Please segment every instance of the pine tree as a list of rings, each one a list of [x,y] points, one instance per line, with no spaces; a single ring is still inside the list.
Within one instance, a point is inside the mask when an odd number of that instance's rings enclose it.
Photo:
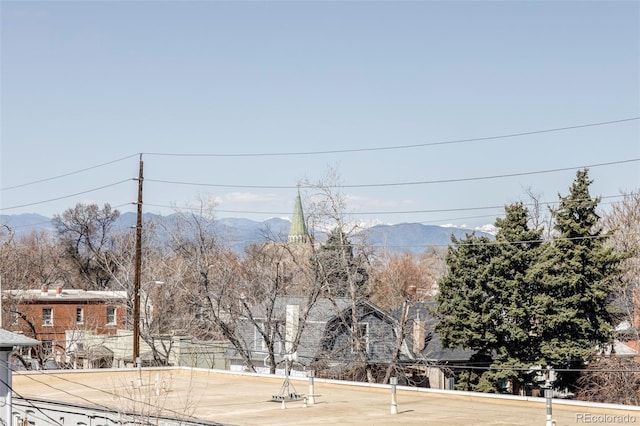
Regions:
[[[496,225],[499,229],[494,242],[484,237],[469,236],[463,241],[454,240],[454,245],[449,251],[447,258],[449,272],[439,284],[438,306],[437,313],[440,319],[437,329],[445,346],[452,348],[460,346],[477,351],[473,361],[485,362],[493,367],[502,367],[507,369],[486,371],[481,375],[464,373],[459,388],[473,390],[497,392],[502,390],[498,385],[500,379],[523,382],[526,376],[519,369],[529,366],[535,355],[532,351],[530,310],[533,297],[533,289],[526,277],[529,269],[538,257],[541,231],[528,229],[528,212],[521,203],[505,207],[506,218],[496,220]]]
[[[589,187],[592,182],[588,177],[588,170],[580,170],[577,174],[568,195],[560,198],[559,208],[552,210],[555,234],[553,241],[545,245],[539,261],[530,273],[530,279],[537,287],[533,302],[532,318],[536,325],[537,345],[541,360],[549,366],[566,369],[583,368],[588,357],[596,348],[609,340],[612,332],[611,319],[607,309],[608,298],[611,292],[612,280],[619,272],[620,255],[615,254],[611,248],[605,248],[604,244],[609,234],[604,234],[599,224],[600,218],[596,211],[600,199],[591,197]],[[575,381],[577,373],[560,373],[558,385],[571,386]]]
[[[448,250],[446,257],[448,272],[439,283],[437,315],[440,319],[436,329],[445,347],[461,347],[477,350],[483,355],[490,355],[491,351],[487,343],[494,339],[491,329],[487,327],[490,314],[486,300],[486,284],[488,273],[488,265],[493,254],[493,246],[487,237],[481,237],[471,234],[462,239],[452,238],[452,245]]]
[[[365,267],[365,260],[362,256],[354,254],[353,246],[349,239],[341,229],[336,228],[329,233],[327,240],[316,253],[317,257],[317,263],[320,267],[320,278],[324,283],[331,296],[336,297],[342,297],[349,296],[354,291],[359,295],[363,295],[366,290],[366,286],[368,282],[368,273]]]
[[[584,170],[578,172],[567,196],[561,197],[559,207],[551,212],[554,219],[554,239],[540,244],[541,231],[527,228],[527,210],[519,203],[506,208],[506,218],[495,221],[499,231],[493,244],[489,245],[479,237],[471,236],[461,241],[455,240],[447,255],[448,272],[439,285],[437,316],[441,320],[436,328],[445,347],[461,347],[477,351],[473,361],[482,361],[494,368],[481,374],[474,370],[459,375],[463,382],[458,388],[494,392],[501,391],[498,381],[524,382],[526,369],[538,365],[558,369],[555,386],[572,388],[578,375],[576,371],[585,367],[587,359],[611,339],[612,326],[608,308],[613,281],[620,272],[619,264],[626,254],[618,254],[604,245],[610,234],[603,233],[596,210],[600,199],[590,197],[588,171]]]
[[[492,349],[492,370],[483,373],[476,390],[485,391],[503,391],[497,383],[510,381],[513,386],[517,384],[522,385],[531,377],[525,371],[538,356],[533,343],[535,336],[532,330],[533,326],[531,318],[535,288],[527,277],[530,269],[538,260],[541,244],[541,230],[530,229],[528,225],[529,217],[528,211],[521,203],[505,207],[505,219],[497,219],[495,225],[499,228],[495,242],[497,246],[489,265],[489,279],[487,284],[492,300],[492,313],[491,324],[495,329],[496,341]]]

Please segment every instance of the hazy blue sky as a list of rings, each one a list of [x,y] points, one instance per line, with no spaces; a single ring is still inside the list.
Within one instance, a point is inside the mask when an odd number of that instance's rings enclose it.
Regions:
[[[82,202],[109,203],[123,211],[136,211],[138,153],[145,153],[144,212],[168,213],[172,204],[194,203],[199,196],[216,197],[220,215],[257,219],[290,215],[299,180],[320,180],[331,166],[338,169],[343,184],[363,186],[342,188],[354,219],[476,226],[493,222],[504,204],[523,199],[527,187],[549,202],[566,193],[579,167],[614,162],[629,162],[591,167],[594,195],[602,195],[604,208],[621,192],[640,189],[640,120],[523,136],[436,145],[428,144],[505,135],[640,117],[640,2],[419,2],[342,2],[92,1],[1,1],[1,214],[34,212],[50,216]],[[301,155],[259,155],[337,150],[360,151]],[[412,148],[366,150],[423,144]],[[518,174],[494,179],[466,179]],[[531,174],[558,168],[566,171]]]

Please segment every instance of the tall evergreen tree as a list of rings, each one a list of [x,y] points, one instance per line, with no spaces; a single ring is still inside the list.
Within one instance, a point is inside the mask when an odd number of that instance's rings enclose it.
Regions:
[[[554,220],[554,240],[546,245],[539,261],[530,272],[530,279],[537,287],[533,302],[532,318],[536,325],[537,345],[542,361],[553,368],[576,369],[583,368],[588,357],[596,348],[609,340],[612,332],[611,319],[607,309],[607,303],[612,287],[612,281],[619,272],[620,255],[614,253],[613,249],[603,246],[609,235],[603,233],[596,209],[600,199],[591,197],[589,187],[592,182],[588,177],[588,170],[582,170],[577,173],[568,195],[560,198],[559,207],[551,212]],[[558,385],[571,386],[575,381],[577,373],[559,373]]]
[[[365,267],[366,265],[365,259],[360,255],[355,255],[352,244],[341,228],[336,228],[329,233],[327,240],[316,253],[317,259],[317,263],[320,267],[321,273],[320,279],[324,282],[326,290],[334,297],[341,297],[350,296],[351,291],[355,290],[357,294],[364,295],[368,281],[368,273]]]
[[[537,258],[539,250],[541,231],[528,229],[528,210],[520,203],[505,207],[505,219],[497,219],[495,224],[499,229],[494,242],[483,237],[469,236],[463,241],[455,240],[447,258],[449,273],[440,281],[437,313],[440,319],[437,328],[445,347],[461,347],[477,351],[473,361],[482,361],[500,370],[488,370],[480,376],[476,374],[463,374],[458,387],[463,389],[496,392],[501,391],[499,384],[500,379],[523,382],[526,376],[520,370],[530,365],[535,356],[531,343],[531,326],[530,314],[533,295],[533,288],[527,278],[528,271]]]
[[[486,285],[488,270],[488,265],[493,254],[493,246],[490,239],[486,237],[481,237],[471,234],[462,239],[452,238],[452,245],[448,250],[446,257],[448,272],[439,282],[437,314],[440,320],[436,328],[445,347],[461,347],[477,350],[481,355],[490,356],[491,350],[486,343],[494,340],[493,332],[488,326],[489,313],[486,298]]]

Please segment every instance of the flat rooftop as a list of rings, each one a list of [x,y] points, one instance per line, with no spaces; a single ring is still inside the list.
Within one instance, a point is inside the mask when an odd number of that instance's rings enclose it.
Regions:
[[[164,414],[235,425],[384,425],[388,424],[417,425],[431,424],[462,425],[545,425],[546,407],[544,398],[518,397],[488,397],[470,393],[397,387],[397,414],[391,414],[391,391],[389,386],[315,379],[315,404],[305,406],[304,400],[286,402],[284,410],[281,402],[271,402],[272,396],[281,393],[285,377],[244,374],[213,370],[178,368],[148,369],[144,368],[139,376],[137,370],[83,370],[15,372],[13,376],[13,389],[22,397],[125,410],[153,410],[157,407],[162,407]],[[627,416],[627,423],[640,423],[640,407],[582,403],[553,399],[553,417],[557,426],[595,423],[600,424],[620,424],[622,416]],[[289,391],[308,395],[308,379],[291,378]]]

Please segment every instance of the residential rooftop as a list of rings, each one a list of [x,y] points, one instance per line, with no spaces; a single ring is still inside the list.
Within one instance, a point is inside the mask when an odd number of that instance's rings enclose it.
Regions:
[[[376,385],[315,379],[314,405],[305,404],[305,400],[285,402],[271,402],[272,397],[283,391],[284,377],[237,373],[213,370],[178,368],[158,369],[143,369],[140,374],[135,370],[105,370],[16,372],[13,376],[13,388],[20,397],[50,400],[64,403],[110,407],[115,410],[142,404],[157,404],[165,407],[165,414],[195,418],[204,421],[238,425],[314,425],[318,424],[351,425],[375,425],[398,424],[409,425],[444,424],[453,426],[482,425],[545,425],[546,411],[544,398],[501,396],[397,386],[397,414],[391,414],[391,391],[389,385]],[[626,417],[640,423],[640,407],[588,403],[554,399],[552,409],[557,426],[585,423],[586,417],[599,419],[599,424],[610,424],[603,420]],[[309,394],[308,379],[290,378],[289,392]]]
[[[55,288],[22,290],[3,290],[3,297],[9,297],[31,302],[46,302],[57,301],[58,303],[63,301],[74,302],[105,301],[112,301],[116,300],[120,302],[126,300],[128,296],[126,291],[100,291],[94,290],[66,289],[59,287]]]

